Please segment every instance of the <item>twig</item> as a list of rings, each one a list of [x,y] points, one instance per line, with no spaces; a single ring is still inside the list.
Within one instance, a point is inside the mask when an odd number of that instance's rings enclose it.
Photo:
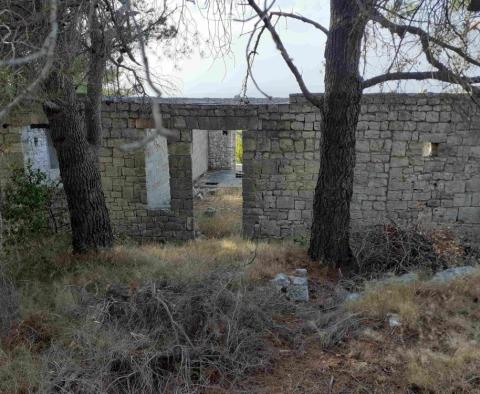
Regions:
[[[32,93],[38,87],[41,82],[47,78],[50,70],[54,63],[54,57],[57,41],[58,31],[59,29],[57,17],[58,11],[58,7],[57,0],[50,0],[50,16],[49,20],[51,25],[51,30],[49,35],[46,40],[48,43],[48,49],[46,53],[47,60],[39,75],[21,94],[17,96],[0,111],[0,120],[7,116],[11,109],[18,105],[23,99]]]

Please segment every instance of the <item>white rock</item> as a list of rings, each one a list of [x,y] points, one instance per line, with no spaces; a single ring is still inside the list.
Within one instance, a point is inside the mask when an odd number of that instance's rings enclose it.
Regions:
[[[303,276],[289,276],[283,273],[277,274],[271,282],[277,290],[285,292],[288,298],[293,301],[301,301],[305,302],[309,300],[308,281],[307,275],[307,271],[303,269],[300,269],[295,272]]]
[[[276,288],[280,291],[283,290],[287,291],[286,290],[290,283],[290,279],[287,275],[283,273],[278,273],[271,281]]]
[[[399,283],[406,284],[414,282],[419,280],[420,279],[418,274],[414,272],[410,272],[399,276],[393,276],[380,280],[380,283],[390,284],[395,283]]]
[[[360,293],[356,292],[350,292],[346,295],[345,300],[348,301],[354,301],[360,298]]]
[[[431,281],[436,282],[446,282],[456,278],[470,274],[474,272],[475,268],[471,266],[464,266],[460,267],[453,267],[436,273],[431,280]]]
[[[388,323],[391,328],[401,326],[400,316],[397,314],[391,313],[387,315],[387,317]]]

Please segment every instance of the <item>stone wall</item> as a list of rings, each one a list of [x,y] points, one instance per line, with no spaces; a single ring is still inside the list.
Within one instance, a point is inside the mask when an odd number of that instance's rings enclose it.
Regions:
[[[192,176],[191,150],[192,134],[191,130],[179,130],[176,137],[168,142],[170,186],[170,208],[150,209],[147,203],[147,192],[145,148],[127,151],[121,149],[124,144],[139,140],[153,127],[150,105],[134,101],[117,102],[105,100],[102,110],[104,136],[99,155],[102,183],[114,230],[117,235],[122,234],[146,241],[151,240],[161,241],[170,240],[186,240],[194,237]],[[22,130],[29,125],[47,123],[44,115],[38,112],[33,114],[17,113],[5,122],[0,130],[0,191],[4,189],[12,167],[24,166],[24,153],[21,140]]]
[[[152,125],[149,103],[142,103],[135,100],[106,101],[103,108],[104,140],[100,155],[102,178],[115,232],[149,240],[190,239],[194,236],[192,192],[192,130],[243,130],[244,161],[243,166],[243,230],[246,237],[288,237],[308,234],[312,216],[312,199],[319,167],[320,129],[321,114],[301,96],[294,95],[270,105],[260,101],[247,105],[230,100],[185,101],[162,99],[160,104],[165,126],[175,131],[175,136],[169,139],[168,146],[171,204],[169,209],[149,209],[147,203],[145,149],[124,152],[121,148],[123,144],[141,138]],[[364,95],[357,135],[357,161],[351,214],[353,225],[384,223],[392,220],[400,224],[419,222],[428,226],[448,226],[470,240],[480,241],[480,118],[478,110],[467,97],[459,95],[389,95]],[[6,153],[0,157],[0,185],[4,184],[8,171],[7,163],[23,162],[19,123],[11,122],[1,129],[0,143]],[[22,125],[34,124],[31,118]]]
[[[258,117],[261,124],[261,131],[244,130],[242,134],[243,144],[243,235],[250,237],[271,237],[280,238],[307,235],[311,223],[313,194],[318,173],[320,126],[320,115],[315,108],[302,104],[293,103],[258,106]]]
[[[146,131],[153,127],[149,105],[135,102],[107,102],[103,105],[103,117],[104,137],[100,157],[102,181],[115,233],[128,235],[146,241],[185,240],[194,238],[192,174],[192,130],[180,130],[176,138],[168,141],[168,155],[170,182],[170,208],[150,209],[147,204],[147,198],[145,160],[145,148],[132,151],[121,150],[122,145],[139,139],[145,136]]]
[[[355,182],[351,212],[353,225],[377,224],[392,221],[402,224],[419,222],[427,226],[446,226],[475,242],[480,242],[480,117],[478,109],[467,97],[459,95],[364,95],[357,135]],[[283,237],[308,233],[311,221],[311,208],[319,157],[320,113],[300,96],[291,96],[290,104],[271,106],[259,116],[262,121],[262,132],[244,134],[244,232],[252,237],[256,232],[263,237]]]
[[[192,161],[193,165],[192,172],[193,180],[196,180],[206,172],[207,172],[209,165],[209,139],[207,130],[193,130],[192,139]]]
[[[210,130],[208,133],[208,153],[209,169],[212,170],[233,169],[235,164],[235,131],[231,130]]]

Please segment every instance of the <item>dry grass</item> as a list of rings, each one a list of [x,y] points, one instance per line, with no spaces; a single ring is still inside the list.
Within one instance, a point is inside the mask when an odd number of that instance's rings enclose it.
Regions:
[[[384,348],[389,349],[390,360],[398,360],[394,363],[398,381],[404,381],[403,389],[418,392],[447,393],[467,393],[480,392],[480,326],[478,322],[480,318],[480,272],[468,278],[460,278],[449,283],[436,283],[420,282],[407,285],[392,284],[381,288],[374,288],[368,291],[366,296],[350,304],[351,311],[360,312],[369,319],[379,322],[383,334],[381,344]],[[386,323],[388,313],[396,313],[400,316],[401,326],[393,332]],[[388,356],[384,366],[394,368],[388,361]],[[403,364],[403,370],[396,369]]]
[[[380,287],[370,287],[364,297],[347,305],[348,310],[360,320],[360,329],[357,335],[344,337],[336,346],[325,349],[315,335],[303,354],[294,354],[284,357],[270,374],[257,377],[260,384],[265,393],[398,393],[467,394],[480,392],[480,272],[473,276],[458,279],[449,283],[435,283],[419,282],[406,285],[393,283]],[[391,328],[386,320],[389,313],[396,313],[400,316],[401,326]]]
[[[195,201],[195,218],[198,228],[202,235],[208,238],[220,238],[233,236],[241,234],[242,226],[242,190],[239,188],[224,188],[215,190],[215,194],[208,194],[203,200]],[[205,211],[209,208],[216,208],[216,213],[212,217],[205,215]]]
[[[0,346],[0,393],[4,394],[29,393],[33,387],[37,387],[40,381],[42,368],[41,361],[38,356],[30,351],[30,349],[21,346],[15,348],[11,351],[4,351]]]
[[[427,349],[411,350],[408,354],[407,370],[406,373],[408,381],[412,387],[417,387],[423,390],[441,394],[446,393],[469,393],[478,392],[479,388],[480,374],[480,347],[477,341],[468,343],[459,343],[454,351],[450,354]]]
[[[480,393],[480,273],[448,283],[425,283],[370,285],[361,299],[339,308],[336,284],[325,280],[336,276],[308,261],[304,248],[291,241],[265,243],[245,240],[236,235],[224,238],[207,238],[181,244],[119,245],[110,251],[78,257],[71,255],[67,240],[45,239],[4,258],[6,270],[16,285],[20,307],[20,319],[3,338],[0,347],[0,393],[26,393],[42,388],[49,393],[55,384],[67,391],[95,392],[109,386],[110,392],[152,392],[163,387],[168,392],[204,392],[233,392],[240,387],[245,392],[290,393]],[[278,272],[290,272],[300,266],[309,270],[311,303],[285,313],[283,300],[265,284]],[[127,296],[124,301],[109,296],[112,283],[124,286]],[[401,326],[392,328],[387,324],[390,313],[399,314]],[[158,292],[149,290],[154,285]]]
[[[350,303],[349,307],[352,312],[361,314],[371,319],[383,322],[387,319],[389,314],[395,314],[399,315],[403,325],[410,327],[415,327],[418,322],[419,316],[421,312],[416,295],[417,292],[416,285],[394,284],[384,286],[367,289],[366,294],[358,300]]]
[[[7,270],[16,283],[20,304],[20,318],[3,338],[0,347],[0,392],[29,392],[42,388],[49,392],[52,382],[68,389],[76,385],[86,392],[98,383],[99,373],[106,377],[99,384],[110,384],[119,376],[112,392],[122,392],[123,376],[122,368],[130,368],[130,373],[139,374],[138,384],[154,393],[156,370],[149,361],[162,359],[177,339],[175,335],[170,338],[166,348],[158,349],[159,343],[145,331],[140,318],[121,322],[116,318],[110,321],[91,316],[92,308],[107,299],[109,286],[116,283],[125,285],[131,294],[141,292],[146,282],[167,285],[166,301],[176,323],[191,328],[203,319],[205,330],[198,334],[190,335],[195,348],[189,350],[181,345],[188,354],[179,370],[175,368],[168,373],[167,385],[177,383],[178,387],[217,384],[225,387],[239,383],[236,379],[251,371],[268,366],[271,355],[267,348],[259,354],[260,347],[269,345],[269,338],[280,325],[274,322],[272,315],[279,312],[275,305],[286,301],[262,286],[255,283],[269,278],[281,271],[290,271],[302,265],[305,258],[305,251],[290,241],[271,243],[247,241],[235,236],[223,239],[203,239],[182,244],[119,245],[110,251],[74,257],[70,252],[67,240],[45,239],[5,258]],[[162,305],[157,305],[159,321],[155,325],[157,330],[161,328],[173,335],[172,327]],[[230,276],[239,274],[244,285],[232,288]],[[226,276],[226,282],[212,280],[216,273]],[[202,299],[203,316],[195,315],[202,308],[193,307]],[[116,373],[109,370],[118,361],[122,366]],[[147,349],[140,351],[137,347],[147,345]],[[139,315],[133,312],[125,315],[129,317]],[[167,298],[171,291],[176,299]],[[216,304],[227,299],[227,304]],[[50,378],[45,382],[45,372]]]

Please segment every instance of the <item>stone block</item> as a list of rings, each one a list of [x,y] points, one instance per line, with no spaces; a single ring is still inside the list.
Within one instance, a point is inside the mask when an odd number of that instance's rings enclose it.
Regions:
[[[283,197],[283,196],[277,198],[277,202],[276,205],[278,209],[294,209],[295,203],[294,198],[292,197]]]
[[[435,112],[431,111],[426,113],[426,121],[430,123],[440,122],[439,121],[439,112]]]
[[[466,182],[466,186],[465,190],[468,192],[480,192],[480,176],[476,176],[471,179],[467,181]]]
[[[446,193],[461,193],[465,192],[465,181],[448,181],[443,185],[445,185],[444,189]]]
[[[293,146],[293,141],[290,139],[283,138],[281,139],[280,139],[279,143],[281,151],[285,152],[289,152],[293,150],[294,144]]]
[[[461,207],[459,208],[458,209],[458,220],[464,223],[475,224],[480,224],[480,207]]]

